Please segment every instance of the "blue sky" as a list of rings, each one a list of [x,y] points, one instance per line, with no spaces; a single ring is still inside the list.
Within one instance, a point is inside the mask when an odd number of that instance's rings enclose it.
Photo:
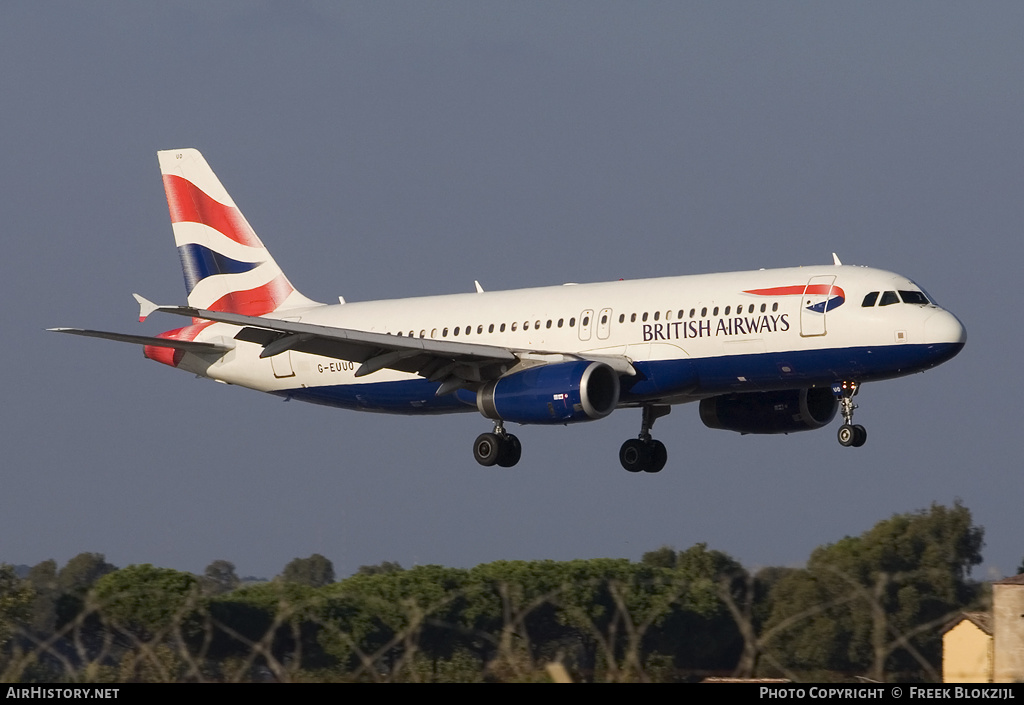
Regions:
[[[273,576],[293,557],[323,553],[342,575],[383,560],[465,566],[498,559],[638,557],[653,548],[706,542],[750,567],[801,564],[815,546],[864,531],[883,518],[961,499],[987,531],[981,578],[1011,573],[1024,556],[1020,517],[1019,377],[1022,313],[1000,287],[1015,288],[1022,258],[1024,7],[1017,3],[814,3],[405,2],[19,3],[0,4],[0,115],[3,139],[0,208],[4,221],[0,284],[6,303],[0,434],[5,452],[0,511],[0,561],[30,564],[96,550],[118,565],[144,562],[196,572],[218,557],[232,560],[242,574]],[[837,446],[834,428],[782,437],[745,437],[702,427],[695,407],[678,407],[655,428],[669,450],[669,466],[657,476],[630,476],[617,465],[618,446],[639,429],[639,411],[620,411],[592,425],[522,429],[523,461],[512,471],[479,468],[470,444],[490,423],[472,414],[426,419],[358,414],[296,403],[203,381],[145,360],[136,347],[44,333],[46,326],[76,326],[152,334],[179,323],[154,317],[140,326],[131,292],[168,303],[185,297],[154,152],[176,147],[199,147],[297,288],[317,300],[362,300],[472,291],[475,278],[488,289],[827,263],[837,251],[844,262],[889,269],[912,277],[965,323],[969,342],[958,358],[927,374],[863,387],[857,418],[871,436],[859,451]]]

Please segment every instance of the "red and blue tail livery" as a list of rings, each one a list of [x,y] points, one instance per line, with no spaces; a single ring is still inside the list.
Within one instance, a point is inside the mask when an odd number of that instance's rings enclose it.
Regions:
[[[476,411],[493,426],[473,441],[474,458],[482,465],[509,467],[521,461],[522,445],[505,424],[552,425],[599,420],[619,409],[640,409],[640,432],[620,445],[619,461],[627,471],[657,473],[667,464],[667,446],[652,437],[653,424],[676,405],[695,402],[705,426],[747,434],[788,433],[825,427],[841,414],[838,440],[842,446],[863,446],[868,433],[852,419],[860,385],[924,371],[954,357],[966,343],[965,329],[954,315],[936,305],[915,282],[889,271],[833,263],[828,265],[483,292],[391,300],[329,304],[311,301],[294,288],[200,153],[192,148],[157,152],[185,283],[186,305],[157,305],[138,295],[141,321],[156,312],[187,317],[189,324],[153,337],[74,328],[50,330],[143,345],[146,357],[198,375],[292,399],[353,410],[412,415]]]

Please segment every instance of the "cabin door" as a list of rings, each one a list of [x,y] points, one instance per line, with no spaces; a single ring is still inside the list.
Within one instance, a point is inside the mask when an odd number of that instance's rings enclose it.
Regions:
[[[836,278],[835,275],[821,275],[811,277],[806,286],[801,301],[800,315],[801,337],[823,336],[827,334],[826,321],[826,310],[832,291],[832,286]]]

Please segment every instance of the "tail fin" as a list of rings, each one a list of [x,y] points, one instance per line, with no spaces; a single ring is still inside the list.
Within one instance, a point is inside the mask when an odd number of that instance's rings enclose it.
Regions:
[[[199,151],[194,149],[159,151],[158,156],[174,234],[183,269],[189,305],[197,308],[258,316],[276,311],[318,305],[295,290],[235,204]]]

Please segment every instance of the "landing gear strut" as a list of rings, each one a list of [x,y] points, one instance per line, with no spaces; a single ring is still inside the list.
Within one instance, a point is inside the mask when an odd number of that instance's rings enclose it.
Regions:
[[[839,429],[837,435],[839,443],[845,447],[862,447],[866,441],[867,435],[866,429],[861,425],[852,425],[854,410],[859,407],[852,402],[853,396],[857,394],[859,387],[858,383],[853,381],[844,381],[839,385],[840,391],[840,411],[843,415],[844,423]]]
[[[663,469],[667,461],[667,449],[663,443],[652,438],[650,431],[657,419],[670,413],[672,407],[665,405],[644,405],[642,413],[642,426],[640,435],[635,439],[630,439],[624,442],[620,449],[619,457],[622,467],[630,472],[640,472],[657,473]]]
[[[496,465],[503,467],[512,467],[518,463],[521,457],[522,449],[521,443],[517,437],[505,431],[501,420],[495,421],[493,432],[479,435],[476,439],[473,447],[474,457],[479,464],[489,467]]]

